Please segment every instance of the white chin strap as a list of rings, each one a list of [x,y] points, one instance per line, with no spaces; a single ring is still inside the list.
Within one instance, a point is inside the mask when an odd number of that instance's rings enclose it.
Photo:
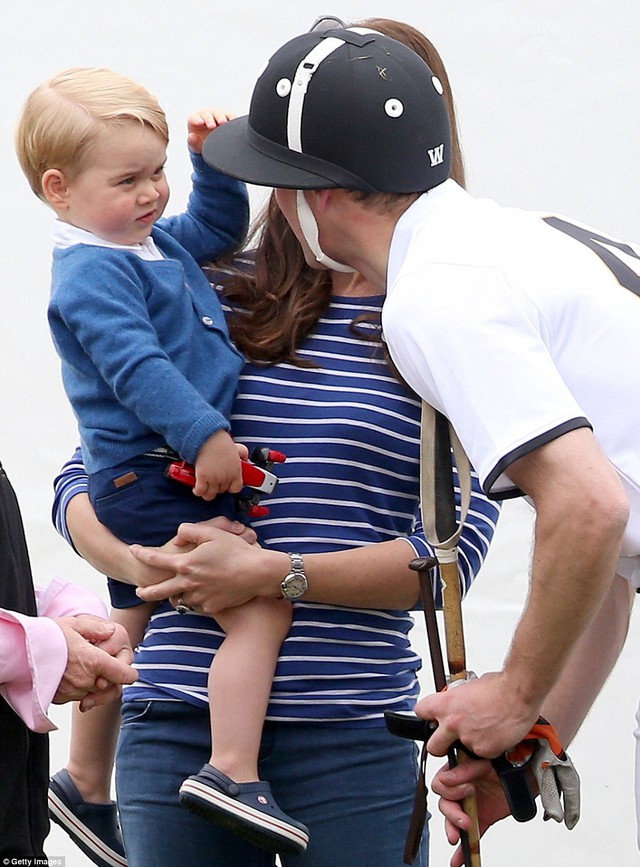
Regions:
[[[353,273],[354,269],[333,259],[324,253],[320,246],[318,238],[318,226],[312,211],[306,199],[302,190],[298,190],[296,194],[296,203],[298,219],[301,230],[307,244],[318,263],[332,270],[345,273]]]
[[[326,37],[319,42],[300,62],[290,82],[291,89],[288,107],[287,122],[287,142],[290,149],[298,153],[303,153],[302,142],[302,120],[308,88],[314,73],[329,56],[344,44],[344,40],[334,37]],[[323,252],[319,244],[317,223],[302,191],[297,191],[297,213],[301,230],[307,244],[318,263],[332,270],[347,273],[353,273],[354,269],[332,259]]]

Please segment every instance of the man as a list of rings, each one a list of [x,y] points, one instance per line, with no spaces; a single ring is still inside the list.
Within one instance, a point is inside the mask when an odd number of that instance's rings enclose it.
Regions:
[[[138,675],[129,665],[134,656],[124,629],[96,614],[104,614],[104,605],[90,592],[55,579],[36,601],[19,507],[9,481],[0,464],[0,765],[2,772],[0,791],[0,854],[8,864],[10,859],[44,859],[43,844],[49,830],[47,803],[48,777],[48,731],[55,728],[46,715],[49,704],[79,700],[85,710],[118,698],[121,683],[132,683]]]
[[[566,741],[573,735],[619,653],[626,634],[633,587],[640,585],[640,406],[637,379],[640,368],[640,256],[637,250],[567,219],[500,208],[495,203],[473,199],[449,178],[450,128],[439,82],[419,58],[393,40],[356,28],[297,36],[275,53],[255,86],[249,116],[232,121],[205,145],[204,156],[214,166],[248,182],[271,186],[311,265],[355,269],[387,295],[382,326],[394,362],[411,387],[451,420],[488,493],[498,498],[528,495],[537,512],[530,594],[501,671],[487,674],[457,689],[422,699],[417,712],[440,723],[430,742],[431,753],[442,755],[457,736],[479,755],[492,757],[519,742],[543,710]],[[449,798],[460,797],[466,781],[484,770],[473,765],[438,777],[451,838],[467,820]],[[482,802],[484,826],[505,810]]]

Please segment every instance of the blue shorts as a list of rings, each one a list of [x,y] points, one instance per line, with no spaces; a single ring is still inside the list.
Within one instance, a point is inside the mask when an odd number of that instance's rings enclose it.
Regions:
[[[232,495],[224,494],[209,502],[194,495],[191,487],[164,476],[168,460],[155,457],[139,456],[132,460],[89,475],[89,495],[99,520],[119,539],[128,544],[161,545],[174,536],[180,523],[201,521],[222,515],[239,520]],[[108,583],[111,602],[115,608],[126,608],[143,603],[136,595],[134,586],[109,578]]]
[[[310,844],[305,854],[283,857],[284,867],[403,867],[403,850],[413,804],[417,770],[415,743],[392,736],[383,728],[350,728],[337,724],[265,723],[259,765],[261,778],[270,782],[277,803],[288,814],[310,829]],[[209,710],[178,701],[125,702],[116,762],[116,790],[129,867],[274,867],[274,856],[256,848],[234,834],[191,813],[179,804],[178,790],[183,780],[210,759]],[[428,867],[428,834],[426,828],[416,866]]]

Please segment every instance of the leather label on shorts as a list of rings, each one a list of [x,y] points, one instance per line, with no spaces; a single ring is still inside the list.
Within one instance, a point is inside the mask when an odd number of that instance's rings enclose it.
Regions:
[[[114,479],[113,483],[116,488],[121,488],[126,486],[136,481],[137,481],[138,477],[135,472],[132,471],[125,474]]]

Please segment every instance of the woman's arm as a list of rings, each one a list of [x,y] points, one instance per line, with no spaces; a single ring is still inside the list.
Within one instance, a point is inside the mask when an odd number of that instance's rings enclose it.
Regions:
[[[54,482],[54,499],[52,514],[54,525],[59,534],[86,560],[97,570],[118,580],[128,583],[135,584],[133,576],[140,572],[139,563],[132,556],[127,545],[119,540],[103,525],[99,522],[88,497],[88,478],[83,462],[81,450],[77,449],[69,461],[64,464]]]
[[[133,553],[146,565],[176,574],[170,581],[142,590],[142,598],[151,601],[171,596],[182,596],[185,603],[208,614],[243,603],[256,596],[281,596],[280,584],[291,568],[289,557],[283,552],[251,547],[243,548],[233,539],[208,525],[183,525],[178,536],[193,548],[188,554],[169,555],[156,549],[134,546]],[[305,598],[311,601],[342,606],[402,610],[414,608],[420,595],[417,575],[408,568],[415,556],[431,556],[433,552],[419,525],[411,536],[335,552],[304,554],[304,563],[309,585]],[[460,562],[462,583],[467,589],[482,564],[492,538],[500,508],[487,500],[474,479],[471,508],[460,542]]]
[[[142,564],[133,557],[127,544],[122,542],[104,525],[98,520],[88,495],[84,493],[78,493],[69,501],[66,511],[66,522],[70,538],[76,551],[99,572],[128,584],[137,584],[136,576],[140,573]]]
[[[68,503],[66,513],[66,522],[71,541],[76,551],[97,570],[124,583],[143,586],[170,578],[173,573],[149,567],[133,556],[129,545],[121,541],[104,525],[99,522],[87,493],[78,493]],[[255,538],[253,531],[241,524],[221,516],[212,520],[211,524],[220,530],[241,540],[243,544],[252,543]],[[159,551],[174,552],[178,550],[171,539]],[[182,550],[190,550],[188,546]]]
[[[471,493],[468,514],[457,547],[457,555],[460,577],[461,596],[464,596],[475,579],[485,559],[495,531],[501,508],[501,503],[488,500],[482,489],[479,479],[475,471],[471,471]],[[417,518],[415,530],[408,540],[414,549],[416,557],[434,557],[434,548],[426,538],[424,531],[421,511]],[[461,514],[460,489],[457,472],[454,467],[454,484],[457,519],[459,522]],[[441,582],[438,567],[435,582],[436,591],[435,595],[436,607],[442,608]]]
[[[188,601],[206,613],[213,613],[259,595],[280,597],[280,583],[291,569],[287,554],[249,546],[243,539],[207,522],[185,526],[181,535],[182,542],[202,544],[201,550],[189,561],[184,553],[169,554],[159,549],[150,549],[164,558],[174,556],[176,560],[164,560],[160,568],[133,556],[130,547],[119,540],[97,519],[87,493],[77,491],[66,505],[65,523],[68,537],[77,552],[97,570],[130,584],[155,584],[150,596],[156,600],[168,598],[158,581],[160,577],[169,578],[177,568],[202,573],[209,590],[206,602]],[[326,554],[309,554],[304,557],[310,587],[306,598],[329,604],[381,608],[407,609],[414,606],[419,596],[417,576],[407,567],[417,553],[405,540],[394,540],[365,548]],[[218,580],[222,584],[219,602],[214,588]],[[210,538],[215,545],[215,550],[206,544]],[[203,569],[197,564],[203,559]]]
[[[189,547],[180,552],[136,546],[131,549],[112,535],[96,518],[86,492],[86,475],[79,450],[63,468],[55,483],[54,517],[57,529],[95,568],[119,580],[147,587],[142,597],[150,601],[188,594],[185,603],[207,615],[243,603],[256,596],[281,596],[280,584],[291,568],[288,554],[245,544],[247,540],[230,526],[223,529],[209,522],[183,526],[178,538]],[[343,551],[304,555],[309,586],[305,599],[341,606],[404,610],[415,607],[419,596],[418,577],[407,567],[416,556],[427,556],[434,553],[418,524],[412,536]],[[469,518],[460,541],[463,584],[468,587],[483,561],[494,531],[499,511],[496,505],[487,501],[475,480]],[[160,580],[175,574],[173,578],[158,584]],[[198,548],[186,554],[194,544]]]
[[[170,554],[155,548],[132,546],[133,554],[149,567],[175,573],[175,578],[142,589],[140,596],[149,602],[172,596],[182,596],[184,603],[202,613],[213,615],[222,609],[242,604],[257,596],[281,597],[280,583],[291,570],[291,563],[287,553],[251,546],[234,536],[205,523],[181,525],[177,539],[196,547],[188,553]],[[417,576],[407,567],[416,554],[406,540],[400,539],[345,551],[303,555],[309,587],[304,599],[333,605],[388,609],[406,609],[415,606],[419,593]]]
[[[129,546],[121,541],[105,526],[99,522],[88,496],[88,479],[79,448],[62,468],[54,483],[55,496],[52,515],[56,529],[78,553],[97,570],[125,583],[136,585],[155,582],[169,578],[172,573],[147,567],[132,555]],[[238,522],[232,522],[225,518],[216,518],[214,524],[250,543],[256,540],[253,531]],[[171,541],[159,550],[176,551]]]

